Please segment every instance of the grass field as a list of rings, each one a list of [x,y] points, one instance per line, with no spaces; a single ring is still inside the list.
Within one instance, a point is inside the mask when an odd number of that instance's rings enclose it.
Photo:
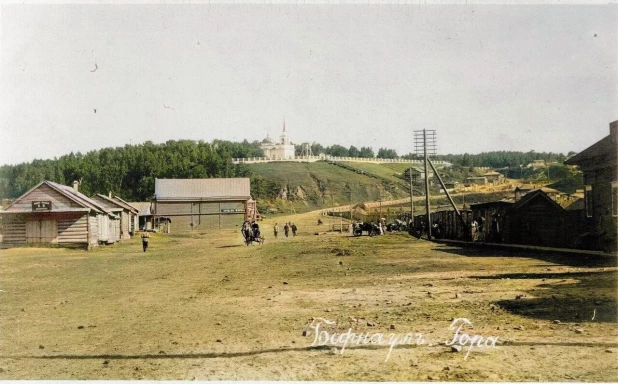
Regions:
[[[283,221],[294,221],[300,229],[297,238],[272,237],[270,220],[261,224],[268,241],[262,246],[244,246],[239,231],[230,229],[184,236],[154,234],[150,251],[143,253],[138,239],[90,251],[43,248],[19,248],[0,251],[0,379],[160,379],[426,381],[618,381],[618,335],[616,311],[616,257],[545,254],[526,251],[498,252],[434,244],[399,233],[372,238],[325,232],[330,219],[318,227],[316,213],[277,218],[281,227]],[[389,346],[372,345],[333,349],[310,347],[315,335],[302,336],[316,317],[337,322],[326,329],[331,333],[348,331],[404,335],[409,332],[422,334],[425,342],[419,346],[397,345],[386,362]],[[453,318],[468,318],[474,325],[463,329],[467,334],[498,337],[496,347],[474,348],[466,359],[466,350],[454,352],[442,342],[453,339],[449,326]]]

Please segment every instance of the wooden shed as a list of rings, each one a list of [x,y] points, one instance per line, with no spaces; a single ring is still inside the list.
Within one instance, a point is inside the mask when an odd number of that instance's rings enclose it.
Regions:
[[[256,210],[251,209],[250,196],[250,178],[214,178],[212,179],[155,179],[155,196],[152,209],[154,222],[158,222],[159,218],[166,218],[171,223],[172,231],[177,232],[219,228],[229,228],[242,225],[243,221],[249,219],[248,214]]]
[[[89,249],[96,246],[101,242],[108,242],[111,236],[104,230],[115,221],[115,217],[108,212],[100,204],[77,191],[76,184],[73,188],[48,181],[43,181],[18,198],[1,213],[3,226],[2,225],[3,245],[44,244],[56,244],[66,246],[83,246]]]
[[[482,222],[482,233],[481,238],[488,242],[502,242],[503,238],[502,234],[505,224],[505,218],[507,210],[514,204],[514,202],[505,200],[489,202],[484,203],[470,204],[473,218],[480,224]]]
[[[138,230],[153,230],[152,221],[151,202],[130,202],[129,204],[137,208],[139,212],[138,215]]]
[[[119,240],[123,240],[130,239],[133,234],[138,230],[138,224],[139,210],[135,207],[116,196],[110,197],[101,194],[97,194],[91,198],[96,201],[105,208],[120,217]]]
[[[506,210],[505,215],[504,241],[507,243],[554,247],[566,247],[568,242],[564,237],[565,229],[565,210],[545,193],[542,190],[538,189],[530,192],[523,196],[520,200],[513,204]]]

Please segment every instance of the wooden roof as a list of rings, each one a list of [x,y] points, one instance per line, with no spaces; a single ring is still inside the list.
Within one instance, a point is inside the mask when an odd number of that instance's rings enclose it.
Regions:
[[[518,201],[512,204],[508,209],[511,211],[515,211],[521,209],[531,203],[532,201],[540,199],[542,201],[550,208],[561,212],[565,209],[548,196],[546,193],[539,189],[536,189],[526,194]]]
[[[110,213],[107,209],[97,202],[92,199],[68,186],[49,181],[42,181],[18,198],[13,201],[2,213],[21,212],[31,212],[31,210],[18,209],[14,208],[26,197],[34,191],[40,188],[44,185],[50,188],[79,206],[80,208],[64,208],[58,211],[81,211],[85,210],[89,211],[92,210],[99,213]]]
[[[564,164],[569,165],[585,165],[588,163],[597,159],[606,157],[615,161],[617,157],[618,149],[617,144],[612,142],[611,135],[605,137],[576,155],[565,161]]]
[[[113,209],[127,210],[133,213],[138,214],[140,210],[133,206],[116,196],[111,198],[102,194],[98,194],[94,196],[93,195],[93,199],[100,201],[105,207]]]
[[[499,201],[488,202],[482,203],[470,204],[471,209],[475,210],[482,209],[496,208],[505,207],[510,207],[510,206],[515,203],[511,201],[501,200]]]
[[[113,196],[113,198],[112,198],[115,202],[124,206],[131,211],[136,214],[139,214],[139,209],[135,206],[125,201],[119,197],[117,196]]]

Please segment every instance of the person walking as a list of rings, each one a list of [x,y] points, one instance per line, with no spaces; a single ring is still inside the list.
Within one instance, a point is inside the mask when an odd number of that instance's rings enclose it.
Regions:
[[[273,230],[274,230],[274,237],[277,238],[279,230],[278,223],[275,223]]]
[[[478,223],[476,219],[475,218],[472,222],[471,227],[472,241],[474,242],[478,241],[479,236],[478,229]]]
[[[295,224],[293,223],[292,222],[291,226],[293,237],[295,237],[296,236],[297,228]]]
[[[284,227],[284,233],[286,238],[288,237],[289,233],[289,229],[290,229],[287,223],[286,223]]]
[[[146,252],[148,248],[149,242],[149,236],[148,232],[144,231],[141,236],[143,249],[143,252]]]

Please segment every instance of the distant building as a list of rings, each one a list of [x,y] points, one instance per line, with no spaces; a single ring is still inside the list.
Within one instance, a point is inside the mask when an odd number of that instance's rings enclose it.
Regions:
[[[533,160],[529,165],[528,163],[527,168],[531,168],[535,170],[539,168],[543,168],[546,167],[546,164],[544,160]]]
[[[418,167],[410,167],[405,170],[402,174],[406,180],[409,180],[410,175],[409,177],[410,172],[412,172],[412,177],[414,182],[420,181],[425,179],[425,173],[423,169]],[[428,176],[429,180],[433,178],[433,172],[429,172]]]
[[[277,142],[268,135],[261,143],[261,148],[264,153],[264,157],[272,160],[287,159],[295,159],[295,147],[290,141],[287,135],[285,122],[284,120],[282,134]]]
[[[489,183],[496,184],[500,184],[504,182],[504,177],[501,173],[494,171],[489,171],[485,173],[482,176],[486,178]]]
[[[152,208],[153,219],[156,226],[161,219],[170,223],[173,232],[181,232],[219,228],[229,228],[240,227],[244,220],[256,219],[257,212],[254,201],[250,198],[250,178],[213,178],[211,179],[155,179],[155,196]]]
[[[455,180],[443,180],[445,188],[450,191],[453,190],[458,189],[461,185],[461,183]]]
[[[486,177],[469,177],[465,179],[465,184],[468,185],[486,185],[488,181]]]

